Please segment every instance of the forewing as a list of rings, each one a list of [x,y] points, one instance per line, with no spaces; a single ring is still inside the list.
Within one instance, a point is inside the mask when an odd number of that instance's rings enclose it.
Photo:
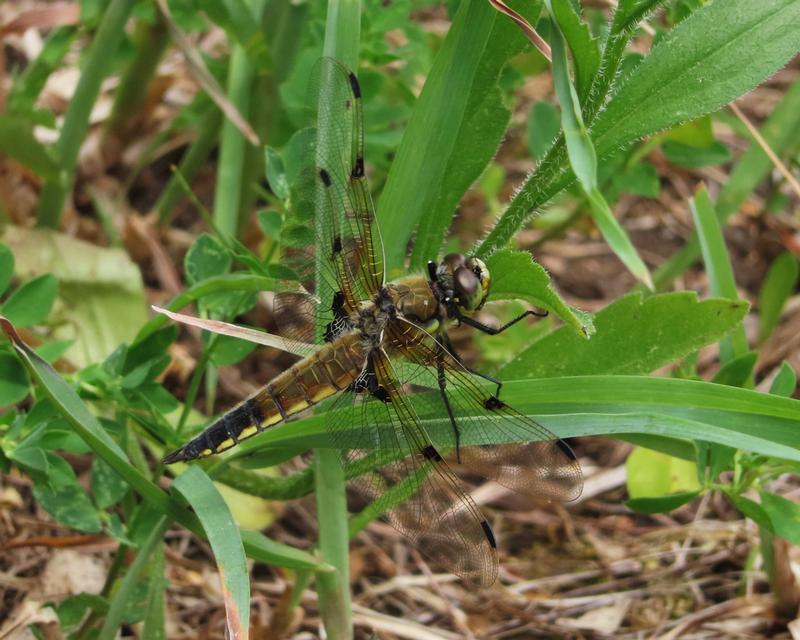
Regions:
[[[403,398],[388,359],[382,352],[376,351],[364,375],[373,375],[379,388],[385,391],[386,403],[365,393],[355,394],[351,411],[340,409],[332,413],[328,423],[335,446],[347,452],[343,453],[349,477],[366,467],[372,470],[352,478],[351,483],[361,496],[371,502],[370,508],[381,514],[426,557],[436,565],[441,565],[475,586],[488,586],[496,580],[498,562],[494,538],[490,528],[474,501],[462,489],[459,482],[430,441],[411,407]],[[361,448],[354,448],[353,423],[361,424]]]
[[[324,58],[316,65],[310,84],[307,100],[311,112],[309,116],[317,133],[316,144],[305,170],[300,172],[293,189],[293,214],[282,237],[285,247],[282,262],[297,274],[303,285],[319,299],[324,308],[328,308],[337,294],[341,296],[345,311],[352,312],[357,310],[359,303],[373,298],[383,284],[383,248],[375,222],[374,210],[364,170],[363,117],[361,91],[355,75],[333,59]]]
[[[439,342],[423,329],[405,320],[399,319],[387,327],[385,339],[386,349],[413,364],[404,382],[438,390],[440,377],[444,379],[448,401],[459,433],[458,464],[519,493],[539,499],[573,500],[581,494],[583,483],[580,467],[569,445],[531,418],[516,411],[494,395]],[[438,417],[449,416],[441,393],[428,393],[419,400],[427,403],[429,413]],[[454,450],[456,445],[456,432],[451,426],[436,431],[435,442],[440,448]]]

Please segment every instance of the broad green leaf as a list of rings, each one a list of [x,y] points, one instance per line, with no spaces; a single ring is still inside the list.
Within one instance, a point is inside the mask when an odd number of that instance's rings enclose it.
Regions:
[[[594,145],[584,125],[578,96],[569,76],[568,65],[564,39],[558,24],[554,19],[551,23],[551,41],[553,61],[553,80],[556,94],[560,103],[562,124],[570,164],[589,202],[594,219],[604,238],[614,252],[637,279],[652,289],[649,272],[638,254],[627,233],[616,220],[598,185],[597,176],[597,157]],[[547,7],[553,12],[551,0],[545,0]]]
[[[230,637],[246,639],[248,635],[250,608],[250,593],[249,574],[239,531],[226,504],[212,482],[198,466],[192,466],[173,482],[173,489],[180,493],[191,505],[201,522],[212,548],[219,571],[226,611],[227,627]]]
[[[628,169],[624,169],[611,177],[611,183],[607,191],[607,198],[612,201],[617,199],[621,193],[628,193],[653,198],[659,197],[660,189],[660,179],[654,166],[646,162],[641,162]]]
[[[593,37],[587,24],[581,21],[580,16],[571,2],[555,0],[552,7],[555,17],[572,54],[575,72],[575,86],[580,103],[584,104],[589,92],[593,80],[600,67],[600,53],[597,40]]]
[[[209,234],[203,233],[194,240],[184,259],[184,266],[187,279],[191,285],[210,277],[223,274],[229,270],[231,265],[230,253],[218,240]]]
[[[630,498],[661,498],[676,493],[697,492],[700,488],[697,478],[697,472],[695,463],[645,448],[636,448],[626,459],[627,487]]]
[[[798,280],[799,265],[797,257],[788,251],[777,257],[770,266],[759,293],[759,342],[763,342],[772,332],[777,325],[784,305],[793,292]]]
[[[70,465],[63,459],[51,452],[45,452],[48,462],[47,478],[35,479],[33,490],[37,502],[60,523],[75,529],[89,533],[98,533],[102,528],[99,514],[86,493],[79,483]]]
[[[59,317],[61,321],[52,333],[56,340],[75,340],[64,356],[79,367],[101,361],[123,342],[130,342],[147,319],[146,303],[140,270],[124,250],[102,247],[62,234],[40,229],[28,229],[9,226],[3,230],[3,240],[15,251],[17,277],[29,277],[49,272],[58,279]]]
[[[265,162],[266,176],[271,189],[275,196],[282,200],[286,200],[290,194],[289,184],[287,178],[282,158],[278,151],[270,146],[265,146]]]
[[[638,293],[631,294],[614,302],[593,317],[597,332],[590,341],[582,340],[571,331],[561,328],[541,339],[508,364],[501,372],[503,378],[544,377],[596,374],[645,374],[666,365],[718,340],[741,322],[748,309],[746,302],[719,299],[699,300],[694,292],[677,292],[644,297]]]
[[[128,486],[124,479],[111,468],[103,459],[98,457],[94,459],[92,463],[90,480],[92,492],[95,500],[95,504],[101,509],[105,509],[115,504],[124,497],[128,490]]]
[[[590,337],[594,332],[591,316],[575,309],[566,304],[555,291],[546,270],[540,265],[532,260],[530,254],[505,250],[494,254],[486,261],[491,277],[490,300],[503,300],[520,299],[544,308],[558,315],[573,332],[584,337]]]
[[[266,237],[275,240],[280,240],[280,236],[282,224],[282,218],[278,212],[270,210],[261,210],[257,212],[257,219],[259,226]]]
[[[770,388],[770,393],[785,397],[790,397],[793,395],[797,385],[797,377],[795,371],[788,362],[784,361],[778,373],[774,379]]]
[[[8,407],[16,404],[26,398],[29,392],[29,381],[27,373],[24,368],[17,359],[8,353],[0,352],[0,407]]]
[[[634,511],[641,513],[652,514],[672,511],[683,505],[688,503],[700,495],[700,491],[687,491],[673,494],[655,497],[643,497],[630,499],[625,502],[625,506]]]
[[[662,144],[662,149],[667,159],[672,163],[691,168],[697,168],[722,164],[727,162],[732,158],[729,149],[722,142],[715,141],[707,147],[703,147],[699,148],[672,141],[667,141]]]
[[[15,263],[13,254],[9,248],[4,244],[0,242],[0,296],[4,293],[8,287],[14,275],[14,265]]]
[[[666,35],[635,70],[592,124],[591,130],[600,155],[640,138],[687,120],[713,112],[752,88],[783,66],[800,48],[800,34],[787,26],[800,22],[800,5],[794,0],[768,0],[756,3],[751,0],[717,0],[701,7]]]
[[[225,366],[235,364],[239,362],[243,359],[257,347],[255,343],[224,335],[222,335],[217,338],[216,344],[211,359],[216,366]]]
[[[773,525],[772,529],[776,535],[780,536],[794,544],[800,544],[800,505],[796,502],[775,494],[761,490],[760,495],[762,508],[768,516]]]
[[[46,180],[58,180],[60,169],[48,148],[39,143],[33,134],[33,124],[25,118],[8,114],[0,114],[0,151]]]
[[[698,149],[706,148],[712,145],[715,141],[712,124],[712,120],[710,116],[704,116],[673,128],[664,133],[660,136],[663,141],[675,142]]]
[[[435,259],[457,203],[466,188],[475,180],[494,154],[508,119],[508,114],[496,85],[499,74],[509,58],[524,49],[527,41],[513,24],[483,0],[469,0],[461,4],[430,71],[405,131],[379,202],[378,218],[381,231],[386,241],[386,265],[391,275],[402,266],[408,242],[418,224],[411,267],[421,267],[427,260]],[[542,4],[536,2],[514,6],[533,21],[538,14]]]
[[[2,307],[3,314],[17,326],[26,327],[42,323],[48,317],[57,296],[59,287],[58,281],[50,274],[43,274],[29,280],[12,292]]]
[[[730,260],[721,228],[708,193],[703,184],[690,201],[692,215],[699,237],[705,266],[708,276],[710,292],[714,295],[736,300],[738,296]],[[747,339],[742,325],[734,330],[730,336],[722,338],[720,342],[720,358],[723,365],[736,357],[744,355],[748,349]]]

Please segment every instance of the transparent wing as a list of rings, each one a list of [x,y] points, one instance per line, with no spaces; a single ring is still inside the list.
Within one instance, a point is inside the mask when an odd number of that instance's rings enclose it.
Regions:
[[[441,565],[474,586],[488,586],[496,580],[498,561],[494,538],[489,525],[474,502],[462,489],[460,483],[429,439],[412,408],[403,397],[388,359],[382,351],[375,350],[360,382],[373,387],[385,402],[365,393],[349,393],[350,407],[341,406],[330,414],[328,425],[334,445],[340,449],[350,476],[367,468],[371,470],[352,478],[350,484],[362,498],[371,501],[370,509],[380,514],[435,565]],[[365,426],[354,433],[353,424]]]
[[[441,449],[455,451],[457,463],[516,492],[539,499],[573,500],[581,494],[583,483],[581,469],[570,447],[537,422],[513,409],[478,383],[475,374],[471,372],[439,342],[423,329],[399,317],[387,327],[384,344],[393,357],[397,355],[411,364],[402,382],[434,389],[444,388],[444,393],[429,393],[419,399],[428,406],[426,414],[453,418],[449,426],[432,433],[434,441]]]
[[[293,339],[312,343],[331,339],[347,328],[342,320],[358,309],[360,302],[371,299],[381,289],[384,280],[383,247],[375,221],[374,209],[364,170],[363,112],[360,86],[355,75],[333,59],[323,58],[314,69],[308,93],[308,104],[313,105],[311,118],[317,133],[312,166],[301,172],[293,191],[294,217],[285,238],[287,244],[281,261],[295,273],[302,284],[311,294],[304,297],[295,293],[278,293],[275,298],[276,323],[281,333]],[[314,327],[324,327],[322,334]]]

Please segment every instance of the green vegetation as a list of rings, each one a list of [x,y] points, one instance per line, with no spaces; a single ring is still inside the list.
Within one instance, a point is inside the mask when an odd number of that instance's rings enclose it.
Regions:
[[[208,541],[218,565],[230,634],[247,638],[250,614],[249,558],[281,569],[295,588],[286,605],[293,608],[312,579],[329,639],[353,637],[347,545],[379,512],[347,513],[343,483],[365,469],[341,466],[320,412],[250,439],[226,456],[166,469],[160,460],[223,410],[216,396],[221,367],[242,364],[255,347],[237,338],[197,332],[201,353],[181,384],[164,384],[180,342],[178,328],[162,316],[148,317],[143,278],[117,236],[136,206],[135,178],[163,163],[161,147],[174,139],[187,140],[172,170],[145,199],[153,221],[137,239],[153,253],[153,272],[145,276],[160,305],[176,312],[193,305],[201,318],[246,323],[257,307],[259,292],[283,290],[292,274],[284,257],[310,239],[297,193],[314,135],[305,122],[308,77],[320,54],[335,57],[357,71],[364,91],[367,159],[390,279],[450,251],[470,249],[488,263],[493,281],[490,302],[517,300],[547,310],[551,316],[533,341],[529,329],[494,338],[479,356],[504,382],[502,400],[562,437],[611,436],[637,445],[627,462],[629,508],[644,514],[672,511],[702,495],[721,494],[759,527],[763,558],[778,602],[790,598],[774,567],[785,560],[780,540],[800,545],[800,505],[771,490],[780,474],[800,472],[800,413],[795,372],[789,362],[777,363],[768,382],[755,366],[798,284],[798,256],[790,248],[773,258],[757,293],[757,310],[740,297],[724,233],[732,214],[771,177],[772,162],[745,130],[746,150],[736,158],[714,134],[714,122],[738,128],[724,106],[772,76],[798,52],[798,0],[621,0],[609,15],[562,0],[512,3],[551,45],[552,63],[532,48],[519,28],[484,0],[447,2],[452,22],[444,35],[425,31],[408,13],[431,2],[351,0],[298,4],[265,0],[212,2],[112,0],[83,3],[79,23],[49,30],[39,57],[14,75],[0,122],[0,153],[40,183],[34,230],[18,224],[0,198],[0,470],[29,478],[36,503],[63,527],[87,534],[102,533],[120,542],[99,596],[74,596],[54,606],[65,639],[114,638],[122,626],[142,622],[141,638],[165,638],[165,531],[178,526]],[[684,245],[658,265],[638,251],[616,207],[622,196],[657,197],[660,178],[648,155],[656,149],[675,167],[733,166],[715,200],[702,184],[686,203],[694,229]],[[544,244],[568,231],[595,231],[639,283],[592,315],[571,305],[516,238],[533,226]],[[123,145],[159,84],[158,70],[167,55],[179,56],[199,90],[150,136],[122,193],[102,196],[79,171],[79,152],[89,136]],[[482,220],[466,239],[449,237],[457,205],[476,181],[490,207],[500,201],[505,169],[493,158],[509,127],[525,78],[552,72],[555,100],[535,102],[528,113],[527,156],[537,164],[479,240]],[[220,493],[221,486],[273,501],[317,494],[319,534],[315,550],[301,550],[240,525]],[[796,163],[800,149],[800,81],[793,82],[760,129],[779,158]],[[73,55],[79,55],[80,76],[62,122],[37,100],[49,78]],[[181,291],[169,286],[177,275],[157,234],[199,230],[184,249]],[[111,115],[102,132],[92,131],[90,117],[106,77],[118,81]],[[217,168],[210,212],[189,187],[210,162]],[[76,217],[98,220],[106,249],[71,237]],[[311,449],[315,463],[288,476],[261,473]],[[707,277],[707,296],[682,289],[677,280],[698,263]],[[191,44],[210,32],[224,32],[228,53],[193,52]],[[411,399],[432,433],[451,428],[445,415],[425,415],[425,394]],[[640,25],[649,18],[655,44],[646,56],[631,52],[630,41],[649,42]],[[759,214],[766,220],[786,202],[777,183]],[[698,367],[698,352],[711,347],[720,364],[713,377]],[[88,491],[71,463],[76,455],[91,462]],[[463,434],[465,444],[495,444],[488,432]],[[58,131],[50,145],[34,134],[40,126]],[[757,331],[748,337],[745,320],[758,316]],[[351,424],[354,446],[359,444],[359,424]]]

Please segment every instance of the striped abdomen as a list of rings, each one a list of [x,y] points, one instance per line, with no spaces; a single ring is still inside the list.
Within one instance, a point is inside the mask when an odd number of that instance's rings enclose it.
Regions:
[[[314,405],[324,399],[350,386],[362,371],[366,356],[359,333],[347,334],[324,346],[316,353],[295,364],[275,378],[257,392],[223,415],[204,431],[179,449],[165,457],[164,462],[168,464],[212,455],[227,450],[242,441]]]

